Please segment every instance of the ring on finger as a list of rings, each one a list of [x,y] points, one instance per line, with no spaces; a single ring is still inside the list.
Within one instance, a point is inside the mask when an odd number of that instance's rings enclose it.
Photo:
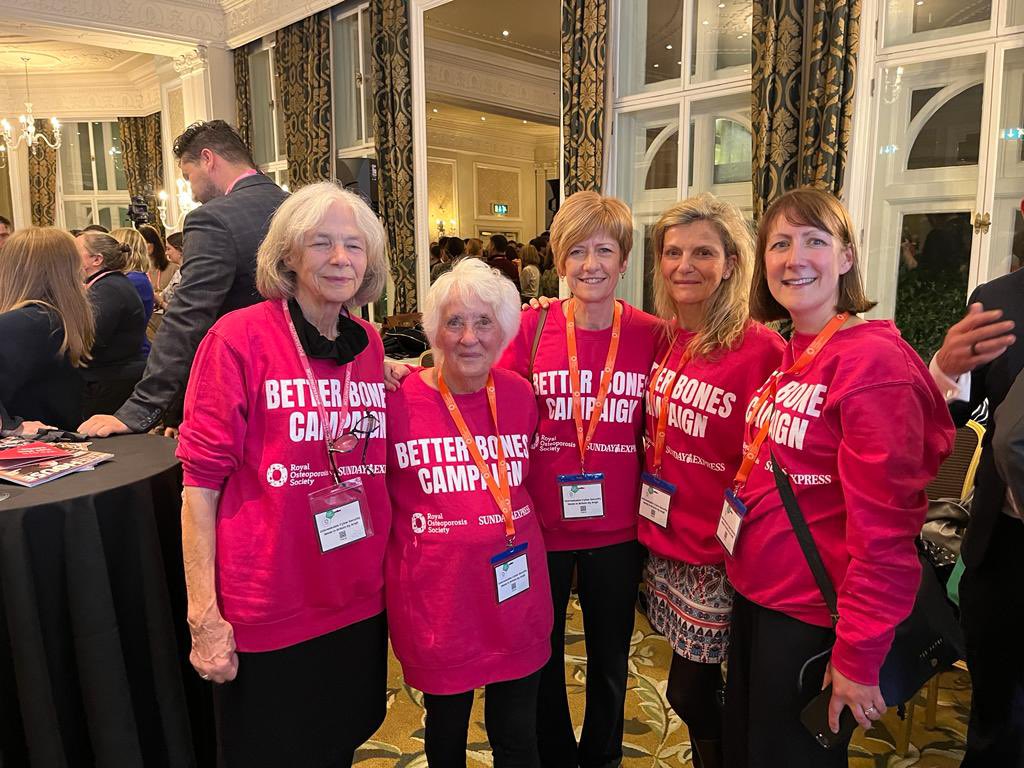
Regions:
[[[211,679],[209,675],[202,673],[199,674],[200,678],[206,681],[208,681]]]
[[[872,713],[877,713],[878,711],[875,706],[871,705],[863,708],[864,714],[869,715]]]
[[[976,347],[977,343],[976,342],[971,344],[970,350],[972,355],[977,357],[980,353],[977,351]]]

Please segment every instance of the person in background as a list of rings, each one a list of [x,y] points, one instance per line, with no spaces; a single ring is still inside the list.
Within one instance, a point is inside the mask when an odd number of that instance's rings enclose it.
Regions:
[[[392,515],[384,477],[387,448],[384,427],[383,345],[376,331],[353,311],[380,296],[388,274],[383,226],[362,198],[329,182],[305,185],[279,207],[258,253],[257,286],[267,301],[224,315],[201,342],[187,390],[178,454],[184,469],[182,537],[192,647],[190,660],[199,675],[216,683],[213,690],[221,764],[230,768],[351,766],[355,749],[380,726],[386,712],[387,626],[384,611],[384,556]]]
[[[110,236],[129,248],[126,265],[124,271],[127,277],[138,293],[144,308],[146,319],[148,325],[155,309],[155,296],[154,287],[147,273],[150,268],[150,261],[145,238],[134,228],[119,228],[111,231]],[[151,348],[149,338],[144,338],[141,348],[144,355],[148,355]]]
[[[1024,518],[1024,374],[1018,374],[1014,384],[998,409],[997,418],[998,425],[993,438],[993,447],[994,459],[999,476],[1007,484],[1007,499],[1011,509],[1015,510],[1018,516]]]
[[[0,245],[1,247],[14,231],[14,228],[12,222],[4,216],[0,216]]]
[[[483,242],[478,238],[470,238],[465,241],[466,250],[466,254],[468,257],[483,258]]]
[[[925,489],[954,443],[948,409],[916,352],[904,341],[891,321],[865,321],[857,316],[873,307],[862,289],[853,225],[844,206],[828,192],[807,188],[789,192],[772,203],[760,221],[750,302],[751,316],[758,321],[792,320],[794,332],[779,365],[750,403],[736,403],[746,411],[745,456],[726,496],[719,527],[728,573],[736,592],[730,637],[724,737],[725,764],[731,768],[823,768],[846,765],[849,734],[825,751],[800,721],[801,710],[824,689],[830,690],[827,718],[832,732],[840,733],[840,716],[847,707],[861,727],[870,727],[887,709],[879,687],[879,671],[898,625],[912,610],[921,577],[916,545],[928,505]],[[776,484],[788,482],[837,596],[836,623],[804,556]]]
[[[82,369],[82,377],[85,382],[82,409],[84,419],[94,414],[115,411],[124,403],[141,377],[145,367],[145,356],[142,352],[142,342],[145,338],[146,326],[145,310],[137,292],[124,273],[130,249],[128,245],[120,243],[111,236],[97,232],[84,232],[76,238],[88,295],[95,319],[95,337],[87,366]]]
[[[493,234],[490,239],[488,255],[488,262],[491,267],[497,269],[508,277],[518,288],[519,282],[519,278],[518,271],[511,259],[508,258],[507,254],[509,246],[507,238],[503,235],[499,234]]]
[[[449,768],[466,765],[467,732],[475,688],[485,687],[485,725],[497,768],[538,768],[536,706],[540,670],[549,658],[552,614],[544,543],[534,504],[524,482],[531,469],[530,447],[538,416],[528,384],[512,372],[493,367],[502,350],[515,335],[520,319],[518,291],[500,274],[475,258],[460,260],[433,285],[424,302],[423,326],[438,361],[436,366],[405,377],[398,392],[388,396],[388,482],[396,515],[386,561],[387,608],[392,643],[407,684],[424,692],[426,757],[430,767]]]
[[[534,245],[524,245],[520,253],[520,258],[522,266],[520,273],[521,297],[524,303],[528,303],[530,299],[536,299],[540,294],[540,257]]]
[[[175,270],[167,286],[155,296],[159,307],[165,311],[170,303],[181,280],[181,272],[183,240],[182,233],[178,232],[169,234],[166,241],[166,253],[168,261],[175,266]]]
[[[645,443],[646,469],[640,503],[639,540],[650,552],[645,571],[648,618],[653,628],[665,636],[674,651],[665,694],[669,703],[688,728],[695,768],[719,768],[722,764],[722,720],[718,701],[723,682],[721,667],[726,658],[733,592],[725,573],[724,554],[716,536],[723,489],[729,485],[741,462],[745,404],[780,362],[784,345],[780,335],[749,319],[747,306],[753,251],[750,229],[738,208],[707,193],[677,203],[662,214],[651,233],[655,257],[653,281],[655,307],[669,329],[658,349],[647,393]]]
[[[540,295],[556,299],[559,295],[559,277],[554,265],[554,259],[549,244],[545,241],[543,251],[543,259],[541,269],[541,278],[539,284]]]
[[[548,768],[610,766],[621,762],[628,659],[642,555],[636,540],[644,395],[662,325],[658,319],[614,298],[632,246],[633,217],[623,201],[586,190],[566,199],[553,223],[551,240],[559,273],[565,277],[574,298],[524,312],[521,327],[499,364],[531,381],[540,417],[527,485],[543,526],[554,611],[550,660],[543,671],[538,704],[538,735],[542,764]],[[567,700],[564,660],[566,615],[574,573],[584,620],[587,661],[586,711],[578,746]]]
[[[110,230],[106,227],[100,224],[89,224],[81,230],[84,231],[90,231],[97,232],[105,234],[110,234]]]
[[[76,370],[86,362],[94,337],[94,321],[82,282],[82,264],[73,238],[67,233],[54,228],[27,228],[13,233],[0,249],[0,403],[7,415],[1,428],[6,432],[31,434],[46,426],[71,430],[81,418],[82,381]]]
[[[138,227],[138,231],[145,241],[149,264],[147,273],[155,294],[162,292],[168,285],[178,270],[177,265],[169,259],[164,241],[156,228],[147,224]]]
[[[438,277],[451,269],[454,262],[463,256],[465,248],[463,241],[459,238],[455,237],[449,237],[446,242],[445,247],[441,254],[441,258],[431,271],[431,282],[433,283]]]
[[[174,152],[185,180],[190,183],[195,200],[204,204],[188,213],[184,228],[183,277],[159,330],[154,351],[148,359],[146,373],[125,405],[112,415],[97,415],[82,424],[79,431],[92,436],[149,431],[184,389],[198,344],[219,316],[263,300],[255,290],[256,250],[266,233],[273,212],[287,194],[255,167],[250,151],[233,128],[221,119],[189,126],[174,142]]]

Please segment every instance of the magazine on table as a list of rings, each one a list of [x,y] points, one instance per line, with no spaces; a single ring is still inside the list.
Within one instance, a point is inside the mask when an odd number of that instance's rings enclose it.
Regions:
[[[68,474],[89,469],[102,462],[114,458],[114,454],[87,450],[71,453],[66,456],[39,461],[32,464],[20,466],[10,469],[0,469],[0,480],[27,487],[33,487]]]

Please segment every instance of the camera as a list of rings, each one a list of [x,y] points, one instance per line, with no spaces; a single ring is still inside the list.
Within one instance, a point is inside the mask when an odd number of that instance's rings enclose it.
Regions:
[[[144,197],[136,195],[131,197],[127,215],[128,218],[137,229],[141,224],[146,224],[150,222],[149,207]]]

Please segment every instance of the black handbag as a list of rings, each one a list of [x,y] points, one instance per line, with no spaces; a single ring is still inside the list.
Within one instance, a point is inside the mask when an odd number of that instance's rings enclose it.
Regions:
[[[904,705],[936,674],[948,668],[965,655],[963,635],[952,606],[931,565],[918,553],[922,563],[921,583],[910,615],[896,627],[894,639],[879,674],[879,684],[883,698],[888,706]],[[836,594],[805,519],[800,509],[788,476],[771,454],[775,482],[799,544],[831,616],[834,629],[839,619]]]

